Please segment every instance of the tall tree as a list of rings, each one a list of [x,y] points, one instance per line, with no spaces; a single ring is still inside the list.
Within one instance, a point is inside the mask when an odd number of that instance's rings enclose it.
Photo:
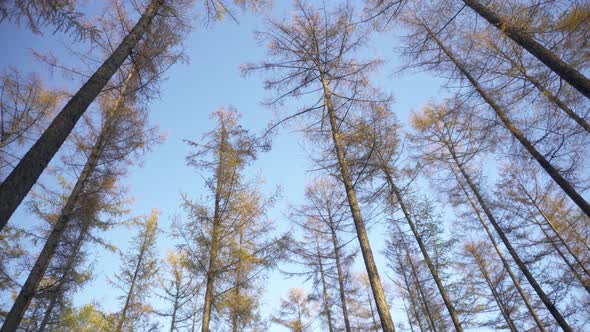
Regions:
[[[286,299],[281,298],[280,311],[273,318],[273,322],[277,323],[284,326],[292,332],[305,332],[310,331],[310,326],[313,321],[310,320],[313,310],[313,301],[311,297],[307,295],[303,289],[299,288],[290,288]]]
[[[77,177],[76,182],[69,195],[56,217],[43,248],[32,270],[20,291],[2,328],[3,331],[11,331],[17,327],[26,309],[41,281],[50,262],[62,240],[63,234],[67,231],[73,220],[81,220],[82,229],[92,227],[83,223],[93,223],[94,217],[84,217],[77,219],[79,215],[91,215],[99,212],[104,200],[108,200],[115,182],[119,176],[123,175],[135,152],[140,152],[159,139],[153,129],[145,129],[146,121],[145,113],[132,107],[125,107],[125,92],[126,88],[125,84],[114,100],[105,97],[101,114],[101,122],[98,128],[92,128],[95,133],[89,135],[90,141],[79,140],[80,148],[88,153],[84,166]]]
[[[156,277],[159,268],[156,247],[156,243],[158,231],[158,212],[154,209],[151,214],[138,222],[138,234],[134,237],[128,252],[121,255],[122,264],[120,272],[115,275],[114,284],[126,293],[121,297],[124,299],[123,306],[117,316],[117,322],[115,331],[119,332],[125,330],[134,330],[136,326],[141,319],[146,319],[145,315],[151,311],[150,306],[145,303],[146,298],[155,285]]]
[[[288,116],[273,126],[297,117],[306,117],[310,119],[306,132],[315,132],[322,142],[326,143],[337,158],[338,174],[343,183],[352,217],[383,330],[387,332],[395,331],[373,254],[358,200],[340,129],[341,124],[346,122],[349,112],[383,100],[375,100],[375,89],[369,85],[368,73],[380,63],[376,60],[364,61],[355,57],[356,53],[366,41],[367,33],[363,26],[352,24],[354,19],[351,7],[341,7],[329,13],[327,9],[320,11],[298,0],[295,13],[290,21],[271,21],[269,31],[258,34],[262,41],[266,41],[273,60],[259,65],[248,65],[244,68],[245,72],[260,70],[270,71],[280,76],[265,81],[265,88],[276,90],[279,95],[271,104],[279,103],[289,97],[312,96],[312,104]]]
[[[455,141],[456,137],[449,135],[452,129],[453,122],[441,119],[441,115],[449,114],[444,107],[442,108],[427,109],[423,116],[415,116],[413,120],[414,126],[422,132],[429,142],[436,143],[428,147],[436,152],[428,156],[441,159],[452,169],[455,169],[461,180],[465,182],[467,187],[477,202],[479,206],[515,262],[546,307],[561,327],[567,331],[571,331],[571,328],[555,304],[543,289],[512,244],[510,240],[494,215],[487,201],[482,194],[481,185],[476,182],[471,174],[468,163],[473,157],[469,149],[474,147],[468,142]],[[436,148],[442,155],[436,156],[437,152]]]

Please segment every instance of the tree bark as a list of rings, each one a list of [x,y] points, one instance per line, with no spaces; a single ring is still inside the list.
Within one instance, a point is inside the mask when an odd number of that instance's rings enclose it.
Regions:
[[[80,118],[132,51],[150,25],[158,10],[166,0],[152,0],[150,4],[137,23],[117,48],[69,101],[55,118],[37,141],[24,156],[4,181],[0,185],[0,231],[2,230],[10,218],[66,139]]]
[[[334,108],[331,101],[331,92],[324,77],[322,77],[322,83],[324,91],[324,99],[328,113],[331,130],[332,138],[345,188],[349,205],[355,226],[356,231],[372,291],[374,297],[381,323],[382,328],[384,332],[395,332],[395,328],[393,323],[380,278],[375,262],[363,219],[352,182],[350,172],[344,154],[344,150],[341,141]]]
[[[506,113],[487,93],[479,83],[466,69],[455,56],[436,36],[428,27],[424,26],[430,36],[459,70],[468,80],[483,99],[494,111],[501,120],[503,124],[540,165],[547,173],[576,204],[589,218],[590,216],[590,205],[559,172],[534,146],[512,122],[508,117]]]
[[[492,25],[499,29],[504,34],[526,50],[581,93],[588,98],[590,98],[590,80],[583,75],[570,65],[561,60],[558,56],[542,45],[534,40],[535,39],[523,30],[512,25],[503,18],[495,13],[477,0],[463,0],[463,2]]]

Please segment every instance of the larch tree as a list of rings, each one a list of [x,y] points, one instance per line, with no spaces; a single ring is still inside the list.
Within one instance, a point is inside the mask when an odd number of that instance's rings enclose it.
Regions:
[[[295,118],[306,118],[305,132],[316,133],[337,158],[338,172],[344,187],[364,262],[369,278],[381,324],[384,332],[393,332],[395,329],[385,296],[355,189],[340,128],[347,120],[347,116],[358,109],[384,100],[375,100],[375,89],[369,84],[368,75],[381,62],[373,59],[365,60],[356,57],[357,53],[366,42],[367,32],[363,25],[355,25],[352,7],[341,7],[329,12],[328,7],[320,11],[305,3],[298,1],[295,6],[296,10],[291,19],[287,21],[269,21],[269,31],[258,33],[260,40],[267,43],[271,60],[257,64],[246,65],[244,69],[245,73],[261,70],[277,75],[265,81],[265,88],[275,90],[279,96],[269,103],[275,105],[282,103],[287,98],[302,98],[307,105],[278,121],[273,127]]]
[[[153,311],[150,305],[146,302],[148,295],[152,292],[156,285],[156,278],[159,268],[159,260],[157,256],[157,250],[156,243],[158,232],[158,212],[154,209],[149,216],[144,217],[137,221],[138,232],[131,242],[131,245],[127,252],[121,254],[121,269],[115,276],[112,282],[117,288],[121,289],[125,293],[121,297],[123,304],[117,315],[115,331],[119,332],[123,331],[134,330],[142,326],[145,328],[150,324],[148,315]]]
[[[20,291],[1,330],[11,331],[17,327],[37,289],[52,259],[63,240],[63,234],[69,231],[71,225],[78,226],[79,237],[85,238],[89,230],[96,226],[94,215],[107,208],[109,200],[117,196],[116,181],[125,174],[131,160],[160,139],[154,128],[146,128],[147,123],[146,114],[130,105],[125,106],[125,91],[127,87],[124,82],[122,89],[111,98],[103,97],[98,124],[90,125],[88,131],[75,142],[77,148],[86,155],[83,168],[75,170],[76,174],[75,183],[66,199],[52,218],[52,226],[41,251],[30,273]],[[79,250],[72,250],[71,254],[74,258]],[[77,219],[77,212],[83,217]]]
[[[170,318],[170,332],[175,332],[188,325],[194,314],[191,307],[196,299],[200,294],[202,284],[195,280],[194,276],[189,270],[187,264],[187,253],[180,251],[169,251],[164,261],[161,265],[163,267],[157,276],[160,290],[158,296],[167,302],[171,304],[171,308],[164,310],[155,310],[158,315]],[[162,277],[165,272],[168,277]]]
[[[263,276],[263,271],[274,265],[281,252],[282,239],[269,236],[272,229],[270,221],[266,219],[266,211],[272,204],[274,197],[266,198],[260,193],[256,186],[245,179],[243,173],[246,166],[256,157],[257,151],[266,147],[238,123],[239,116],[235,110],[221,108],[211,115],[216,119],[217,124],[215,128],[206,134],[202,142],[186,141],[194,149],[187,158],[188,165],[210,175],[205,182],[210,201],[200,203],[192,201],[185,196],[183,205],[188,215],[187,221],[181,225],[178,234],[182,241],[181,247],[189,253],[190,268],[205,279],[205,288],[203,304],[202,332],[209,332],[215,307],[218,315],[221,309],[228,310],[231,329],[247,329],[250,325],[255,323],[258,299],[257,284]],[[216,328],[223,322],[217,321]],[[221,306],[223,300],[225,305]]]
[[[465,188],[461,194],[471,196],[472,200],[468,200],[472,206],[474,212],[483,214],[492,227],[516,264],[545,306],[561,327],[566,330],[571,329],[555,303],[547,294],[537,279],[521,257],[522,254],[517,251],[496,217],[489,202],[484,195],[484,186],[479,181],[477,166],[472,163],[475,155],[485,146],[486,142],[469,136],[474,134],[467,126],[462,132],[458,119],[467,118],[465,110],[460,111],[461,102],[457,107],[447,105],[439,107],[427,107],[422,115],[415,115],[412,121],[415,128],[421,133],[419,137],[425,150],[424,155],[429,162],[440,161],[444,168],[450,171],[458,188],[462,183]],[[529,307],[531,314],[535,315],[533,309]],[[453,118],[458,120],[452,122]],[[520,295],[526,297],[524,293]]]
[[[279,312],[275,314],[272,320],[288,329],[292,332],[306,332],[310,331],[313,320],[309,319],[312,317],[314,310],[314,300],[301,288],[290,288],[286,298],[281,298],[281,302]]]

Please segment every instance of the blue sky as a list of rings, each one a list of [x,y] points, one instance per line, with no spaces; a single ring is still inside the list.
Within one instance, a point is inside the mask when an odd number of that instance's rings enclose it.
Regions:
[[[264,30],[262,15],[240,14],[239,25],[229,19],[205,28],[197,24],[185,43],[185,49],[191,63],[174,65],[167,73],[168,80],[161,84],[161,97],[150,104],[150,118],[167,136],[167,140],[146,155],[142,167],[133,167],[125,181],[133,198],[132,215],[148,214],[153,207],[161,211],[160,226],[166,232],[171,222],[170,217],[180,212],[180,192],[196,199],[204,194],[202,179],[196,171],[186,166],[184,159],[189,149],[182,139],[198,139],[214,125],[208,114],[221,106],[234,106],[242,115],[242,126],[259,133],[273,117],[273,112],[260,103],[270,94],[262,89],[262,76],[240,77],[240,64],[262,60],[266,57],[265,49],[254,40],[253,30]],[[286,127],[275,137],[271,151],[260,156],[247,171],[250,176],[261,175],[269,192],[277,186],[281,187],[283,197],[269,213],[279,232],[290,228],[286,215],[289,204],[301,204],[305,185],[315,176],[307,171],[310,167],[305,151],[303,137],[291,127]],[[441,95],[441,80],[428,74],[410,73],[400,75],[394,73],[398,65],[394,51],[395,43],[394,32],[375,36],[365,52],[387,60],[381,72],[374,76],[374,83],[387,92],[391,92],[395,99],[394,110],[401,122],[406,124],[410,110],[418,109],[430,99]],[[37,72],[52,86],[63,87],[75,92],[80,85],[80,81],[64,77],[58,73],[50,74],[45,66],[32,58],[30,48],[42,52],[50,51],[65,63],[77,61],[64,51],[63,44],[71,44],[71,39],[60,34],[52,35],[49,31],[45,36],[33,35],[24,29],[4,21],[0,26],[0,45],[4,45],[0,58],[1,67],[13,66],[25,72]],[[101,251],[95,253],[95,277],[76,297],[76,304],[82,304],[97,300],[106,310],[116,310],[120,304],[105,278],[118,269],[120,262],[116,255]],[[299,286],[297,279],[288,279],[276,271],[269,275],[267,292],[264,297],[263,313],[272,313],[278,307],[279,299],[291,286]],[[386,273],[384,261],[379,253],[383,244],[383,227],[378,225],[371,230],[370,237],[381,274]],[[104,236],[121,249],[125,249],[132,233],[125,228],[116,228]],[[276,4],[269,14],[276,17],[285,17],[291,9],[287,1]],[[158,241],[162,259],[166,250],[173,247],[173,241],[163,234]],[[13,219],[13,223],[22,225],[32,222],[21,207]],[[394,320],[400,320],[402,313],[398,302],[392,308]],[[295,106],[290,103],[283,105],[287,110]],[[272,331],[282,331],[279,327],[273,326]],[[327,6],[339,1],[326,1]]]

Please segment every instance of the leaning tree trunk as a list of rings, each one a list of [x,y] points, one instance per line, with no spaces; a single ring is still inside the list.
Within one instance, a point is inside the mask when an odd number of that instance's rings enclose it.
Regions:
[[[396,256],[398,263],[400,267],[400,271],[405,285],[408,292],[409,301],[414,313],[415,318],[421,332],[424,332],[425,330],[423,323],[418,310],[418,305],[416,302],[415,293],[414,293],[407,275],[401,258],[401,254],[397,253]],[[412,315],[408,314],[408,321],[411,322],[411,316]],[[427,322],[428,320],[430,318],[427,318]]]
[[[507,308],[505,304],[502,300],[499,293],[497,291],[485,266],[485,263],[480,254],[473,247],[473,251],[471,253],[485,281],[489,288],[501,314],[506,322],[509,328],[512,332],[516,332],[518,331],[513,320],[510,316],[509,308]]]
[[[394,182],[388,165],[383,165],[384,161],[380,159],[382,171],[383,171],[387,182],[391,189],[391,191],[400,206],[406,220],[416,240],[424,258],[424,260],[435,282],[442,298],[448,311],[456,331],[463,331],[460,321],[453,304],[439,276],[437,271],[432,262],[429,254],[410,213],[404,201],[400,191]]]
[[[459,162],[456,156],[452,150],[450,150],[453,158],[461,174],[467,183],[468,186],[478,202],[484,213],[496,231],[505,246],[513,259],[541,300],[547,309],[556,320],[562,329],[567,332],[574,332],[561,314],[558,309],[548,296],[543,290],[520,257],[512,245],[490,210],[470,176]]]
[[[590,98],[590,80],[583,75],[570,65],[561,60],[558,56],[539,43],[531,36],[523,30],[510,24],[507,20],[498,15],[477,0],[463,0],[463,2],[491,24],[497,28],[503,33],[534,56],[573,87],[588,98]]]
[[[0,231],[5,226],[11,216],[40,176],[66,139],[86,110],[132,51],[150,25],[165,0],[152,0],[144,13],[134,27],[110,56],[97,70],[80,89],[68,102],[37,141],[23,157],[17,165],[0,185]]]
[[[352,331],[349,319],[348,309],[347,304],[345,292],[344,279],[344,274],[342,270],[340,255],[340,251],[339,242],[337,236],[336,231],[334,227],[332,216],[328,215],[330,223],[329,227],[331,232],[332,242],[334,250],[334,255],[337,271],[340,297],[342,309],[343,317],[345,325],[345,331],[350,332]]]
[[[453,169],[452,171],[460,187],[481,224],[500,259],[504,268],[508,274],[532,317],[540,332],[546,332],[546,330],[543,323],[537,314],[526,293],[522,287],[519,280],[515,276],[509,263],[494,237],[492,233],[468,191],[463,184],[458,175]]]
[[[332,321],[332,315],[330,307],[330,302],[328,293],[327,284],[325,278],[325,273],[323,265],[322,257],[322,253],[320,251],[319,242],[316,236],[316,250],[318,259],[320,278],[322,285],[322,292],[324,303],[329,332],[334,332]]]
[[[58,219],[55,223],[51,232],[25,283],[22,287],[10,311],[5,320],[0,332],[11,332],[16,330],[21,321],[26,310],[36,291],[51,260],[70,221],[70,217],[75,210],[83,195],[89,180],[97,165],[103,150],[108,132],[113,119],[112,114],[108,114],[100,134],[92,149],[87,161],[66,203],[62,209],[61,213]],[[117,99],[111,112],[115,112],[123,103],[126,85],[124,85],[121,93]]]
[[[73,269],[73,267],[83,243],[91,224],[90,221],[84,221],[83,227],[82,227],[74,245],[65,266],[64,271],[57,285],[55,290],[51,291],[50,298],[50,302],[44,314],[44,317],[39,328],[38,332],[44,332],[48,324],[53,310],[56,304],[57,304],[58,296],[60,296],[63,290],[64,281],[68,276]]]
[[[356,197],[356,193],[352,183],[352,179],[345,156],[336,119],[335,111],[331,99],[331,92],[324,77],[322,75],[322,83],[324,91],[324,99],[328,113],[331,130],[332,138],[345,188],[349,205],[355,226],[358,240],[372,291],[381,323],[382,328],[384,332],[395,332],[395,328],[393,323],[380,278],[375,262],[365,226],[358,202]]]
[[[137,283],[137,279],[142,266],[144,256],[147,243],[146,243],[148,236],[146,235],[143,240],[138,258],[135,269],[134,268],[134,273],[132,277],[131,284],[127,294],[125,303],[123,308],[121,312],[121,316],[117,323],[116,332],[121,332],[123,329],[123,325],[127,317],[126,316],[132,301],[136,283]]]
[[[428,27],[424,26],[427,31],[429,36],[435,41],[440,48],[454,64],[464,77],[465,76],[485,102],[490,106],[501,120],[503,124],[540,165],[546,172],[577,205],[589,218],[590,216],[590,205],[559,172],[534,146],[512,122],[508,117],[504,109],[500,107],[471,74],[467,70],[455,56]]]

